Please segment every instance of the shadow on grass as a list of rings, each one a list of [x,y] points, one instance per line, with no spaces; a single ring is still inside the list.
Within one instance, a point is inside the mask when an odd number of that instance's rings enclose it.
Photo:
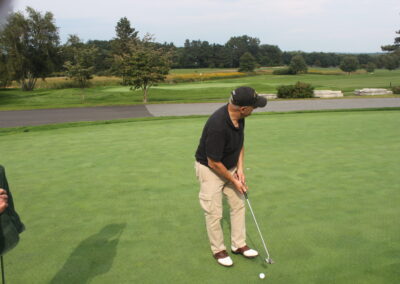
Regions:
[[[96,276],[107,273],[111,269],[117,250],[117,246],[121,235],[127,223],[121,224],[111,224],[104,227],[97,233],[82,241],[71,254],[63,266],[49,283],[55,284],[64,283],[72,283],[76,284],[83,283],[87,283]]]

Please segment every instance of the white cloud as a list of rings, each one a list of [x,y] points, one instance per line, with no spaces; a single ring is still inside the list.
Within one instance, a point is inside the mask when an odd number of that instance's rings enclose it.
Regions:
[[[28,5],[39,11],[52,11],[60,28],[60,33],[63,39],[67,33],[76,33],[84,39],[109,39],[113,37],[115,25],[120,18],[126,16],[141,35],[147,32],[153,33],[158,40],[172,42],[181,46],[185,39],[199,39],[217,43],[224,43],[232,36],[245,34],[260,38],[262,43],[275,44],[286,50],[305,49],[303,50],[350,51],[380,51],[380,45],[375,44],[379,40],[389,40],[390,44],[395,36],[394,31],[399,29],[400,1],[396,0],[269,0],[153,0],[115,0],[111,1],[85,0],[72,0],[63,2],[52,0],[14,0],[16,9],[21,10]]]
[[[6,21],[9,14],[12,10],[12,1],[10,0],[0,0],[0,30],[1,28],[1,27]]]
[[[133,18],[148,19],[154,20],[161,19],[169,19],[184,18],[191,15],[205,17],[210,14],[214,17],[220,16],[224,17],[226,13],[233,15],[237,18],[245,21],[254,16],[262,16],[266,17],[278,14],[283,14],[292,16],[307,15],[320,12],[329,0],[286,0],[274,1],[252,0],[236,0],[231,1],[223,0],[175,0],[167,1],[163,0],[141,1],[116,0],[110,1],[86,0],[82,1],[72,0],[64,2],[49,0],[14,0],[16,10],[22,10],[27,6],[31,6],[36,9],[43,11],[50,11],[60,18],[103,18],[129,16]]]

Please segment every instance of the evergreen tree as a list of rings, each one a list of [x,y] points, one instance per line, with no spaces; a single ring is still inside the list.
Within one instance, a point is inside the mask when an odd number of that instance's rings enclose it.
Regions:
[[[256,61],[254,57],[251,53],[247,52],[240,57],[240,63],[239,72],[253,72],[256,67]]]
[[[383,51],[386,51],[390,53],[386,55],[383,55],[382,60],[384,68],[388,69],[389,70],[393,70],[399,67],[400,63],[400,36],[395,38],[394,43],[395,44],[383,46],[381,47]],[[400,30],[395,32],[400,35]]]
[[[400,36],[398,37],[396,37],[394,41],[394,44],[390,45],[386,45],[381,47],[382,50],[385,51],[391,52],[395,52],[400,50]],[[400,35],[400,30],[395,32],[395,33]]]
[[[132,54],[132,46],[138,44],[139,40],[138,36],[138,31],[131,27],[130,21],[125,17],[120,19],[115,28],[116,33],[116,37],[111,44],[113,52],[114,58],[113,70],[115,75],[122,77],[122,84],[127,85],[128,83],[127,74],[129,67],[126,60],[123,58],[129,58]]]

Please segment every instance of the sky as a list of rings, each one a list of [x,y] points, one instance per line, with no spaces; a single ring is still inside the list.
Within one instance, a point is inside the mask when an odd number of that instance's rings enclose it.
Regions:
[[[110,1],[88,0],[71,0],[67,1],[47,0],[0,0],[1,1],[12,1],[11,6],[14,11],[23,11],[27,5],[40,12],[53,12],[59,31],[61,42],[65,42],[69,34],[76,34],[83,40],[109,40],[115,37],[115,26],[120,18],[126,17],[142,38],[147,33],[153,34],[157,42],[172,42],[177,46],[183,46],[185,39],[207,41],[211,43],[225,44],[232,36],[246,35],[260,39],[262,44],[278,45],[282,51],[329,52],[368,53],[381,52],[381,45],[393,44],[396,33],[400,28],[400,0],[232,0],[114,0]]]

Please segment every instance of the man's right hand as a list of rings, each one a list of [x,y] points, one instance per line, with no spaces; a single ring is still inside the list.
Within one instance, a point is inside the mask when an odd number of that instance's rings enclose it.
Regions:
[[[218,161],[214,161],[210,158],[208,158],[208,164],[210,168],[214,170],[217,174],[231,182],[240,193],[242,194],[247,191],[247,186],[239,180],[239,179],[236,173],[233,175],[229,172],[223,164],[222,162]]]
[[[0,213],[2,213],[8,206],[8,197],[7,193],[4,189],[0,188]]]
[[[239,180],[235,178],[234,177],[233,183],[236,189],[242,194],[248,190],[247,186],[244,184]]]

